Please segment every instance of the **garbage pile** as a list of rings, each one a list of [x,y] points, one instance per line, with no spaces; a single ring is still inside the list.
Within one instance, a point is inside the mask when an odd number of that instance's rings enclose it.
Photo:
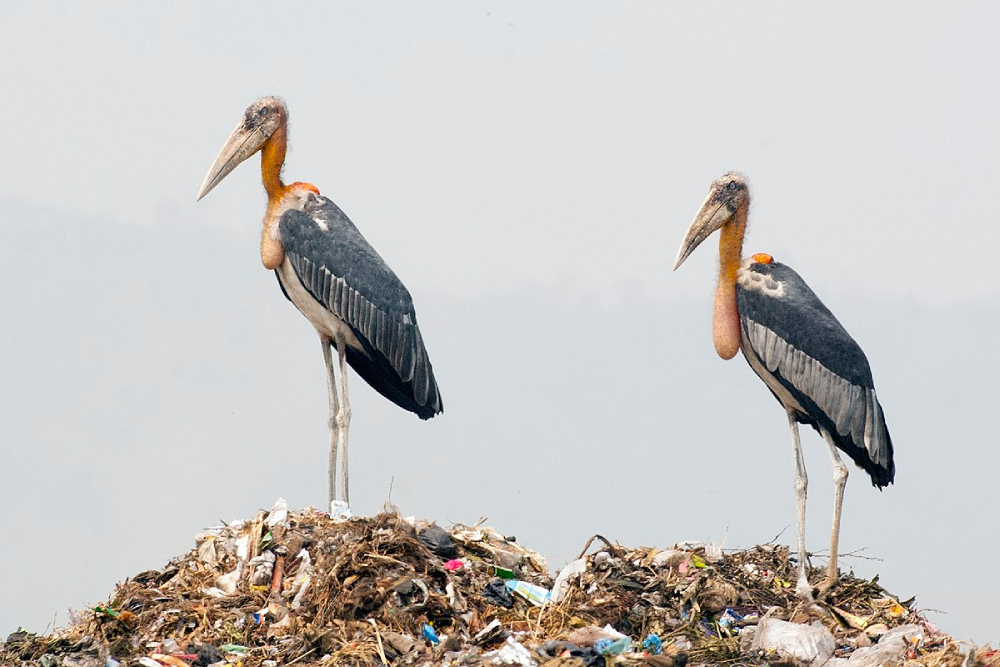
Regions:
[[[795,565],[785,546],[769,545],[728,554],[711,544],[683,543],[668,549],[627,548],[597,536],[553,579],[545,558],[485,525],[443,527],[403,517],[390,508],[372,518],[337,517],[312,509],[290,512],[282,500],[251,520],[213,527],[196,536],[195,548],[156,571],[142,572],[118,585],[110,600],[75,615],[72,626],[43,637],[19,630],[0,644],[0,664],[51,667],[166,667],[316,665],[514,665],[524,667],[678,667],[702,665],[790,665],[868,667],[877,665],[1000,666],[1000,651],[964,645],[943,634],[913,609],[913,601],[899,601],[876,583],[845,575],[824,602],[805,603],[794,595]]]

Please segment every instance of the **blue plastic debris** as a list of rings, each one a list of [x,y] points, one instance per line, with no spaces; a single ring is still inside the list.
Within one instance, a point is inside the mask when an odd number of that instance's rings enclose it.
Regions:
[[[613,641],[610,639],[601,639],[596,641],[593,648],[599,653],[603,655],[620,655],[630,651],[631,647],[631,639],[626,636]]]
[[[734,627],[737,622],[744,620],[744,615],[737,612],[731,608],[726,608],[725,612],[719,617],[718,622],[720,629],[728,633],[739,633],[740,628]]]
[[[646,636],[641,645],[646,652],[656,655],[662,654],[662,641],[658,635],[651,633]]]
[[[424,638],[436,645],[441,642],[434,628],[429,624],[424,624],[422,630]]]

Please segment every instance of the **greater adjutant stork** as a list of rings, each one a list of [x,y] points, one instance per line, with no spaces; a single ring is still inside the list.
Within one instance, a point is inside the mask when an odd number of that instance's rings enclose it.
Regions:
[[[320,337],[327,376],[330,414],[329,497],[331,507],[336,500],[346,509],[349,503],[347,442],[351,411],[348,395],[346,365],[350,365],[364,380],[387,399],[426,420],[443,411],[442,400],[420,332],[410,293],[339,207],[309,183],[295,182],[286,186],[280,177],[286,155],[288,110],[283,101],[274,97],[262,97],[249,106],[208,172],[197,196],[199,201],[242,162],[260,150],[262,179],[268,199],[261,238],[261,259],[265,269],[274,270],[283,293],[314,326]],[[339,397],[331,348],[337,348],[340,377]]]
[[[701,242],[720,228],[720,271],[713,314],[713,335],[716,352],[724,359],[731,359],[739,350],[787,412],[796,466],[798,574],[796,593],[809,600],[813,594],[806,575],[805,518],[807,479],[797,424],[813,426],[827,442],[832,459],[835,487],[834,510],[827,575],[817,590],[823,595],[838,579],[837,559],[841,509],[848,472],[837,451],[842,450],[871,477],[873,485],[880,489],[893,482],[895,470],[891,440],[875,390],[869,363],[860,347],[796,272],[765,254],[756,254],[745,260],[741,257],[750,197],[745,177],[730,172],[713,182],[708,196],[685,235],[674,264],[675,271]]]

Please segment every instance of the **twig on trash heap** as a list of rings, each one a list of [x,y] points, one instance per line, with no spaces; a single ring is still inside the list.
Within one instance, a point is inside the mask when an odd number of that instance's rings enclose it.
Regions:
[[[372,626],[374,628],[377,642],[378,654],[384,666],[389,664],[386,658],[380,633],[376,621],[369,617],[368,621]]]
[[[309,655],[315,652],[315,647],[308,650],[301,655],[285,664],[290,665],[300,661]]]
[[[586,554],[591,545],[595,539],[599,539],[604,543],[605,547],[617,557],[621,557],[621,552],[620,547],[611,542],[606,538],[599,534],[594,534],[587,542],[577,558],[583,558]]]

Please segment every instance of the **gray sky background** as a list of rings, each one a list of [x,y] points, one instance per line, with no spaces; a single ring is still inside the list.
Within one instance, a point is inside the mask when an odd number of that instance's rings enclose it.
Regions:
[[[352,493],[355,511],[371,515],[391,495],[403,512],[444,522],[488,521],[561,566],[597,531],[624,544],[666,546],[684,539],[724,540],[727,548],[794,539],[793,464],[785,414],[743,360],[719,361],[709,336],[717,244],[708,241],[676,275],[669,270],[684,232],[715,177],[732,168],[748,174],[754,196],[746,252],[766,251],[798,270],[867,351],[896,448],[898,482],[881,494],[852,466],[842,532],[843,566],[916,600],[945,631],[978,642],[1000,642],[997,503],[1000,286],[994,278],[1000,227],[992,210],[1000,176],[998,4],[917,7],[911,3],[768,3],[456,3],[175,4],[166,12],[127,2],[96,12],[78,5],[5,4],[0,17],[1,162],[0,166],[0,504],[8,521],[0,561],[0,635],[22,625],[34,631],[110,594],[115,582],[184,552],[204,525],[252,514],[282,495],[296,508],[325,502],[326,392],[317,337],[258,262],[259,229],[265,201],[256,157],[195,206],[200,181],[245,107],[261,94],[282,94],[292,113],[286,180],[310,180],[342,207],[410,288],[447,411],[427,423],[390,405],[352,375]],[[827,548],[832,489],[828,454],[819,436],[803,432],[810,478],[808,547]]]

